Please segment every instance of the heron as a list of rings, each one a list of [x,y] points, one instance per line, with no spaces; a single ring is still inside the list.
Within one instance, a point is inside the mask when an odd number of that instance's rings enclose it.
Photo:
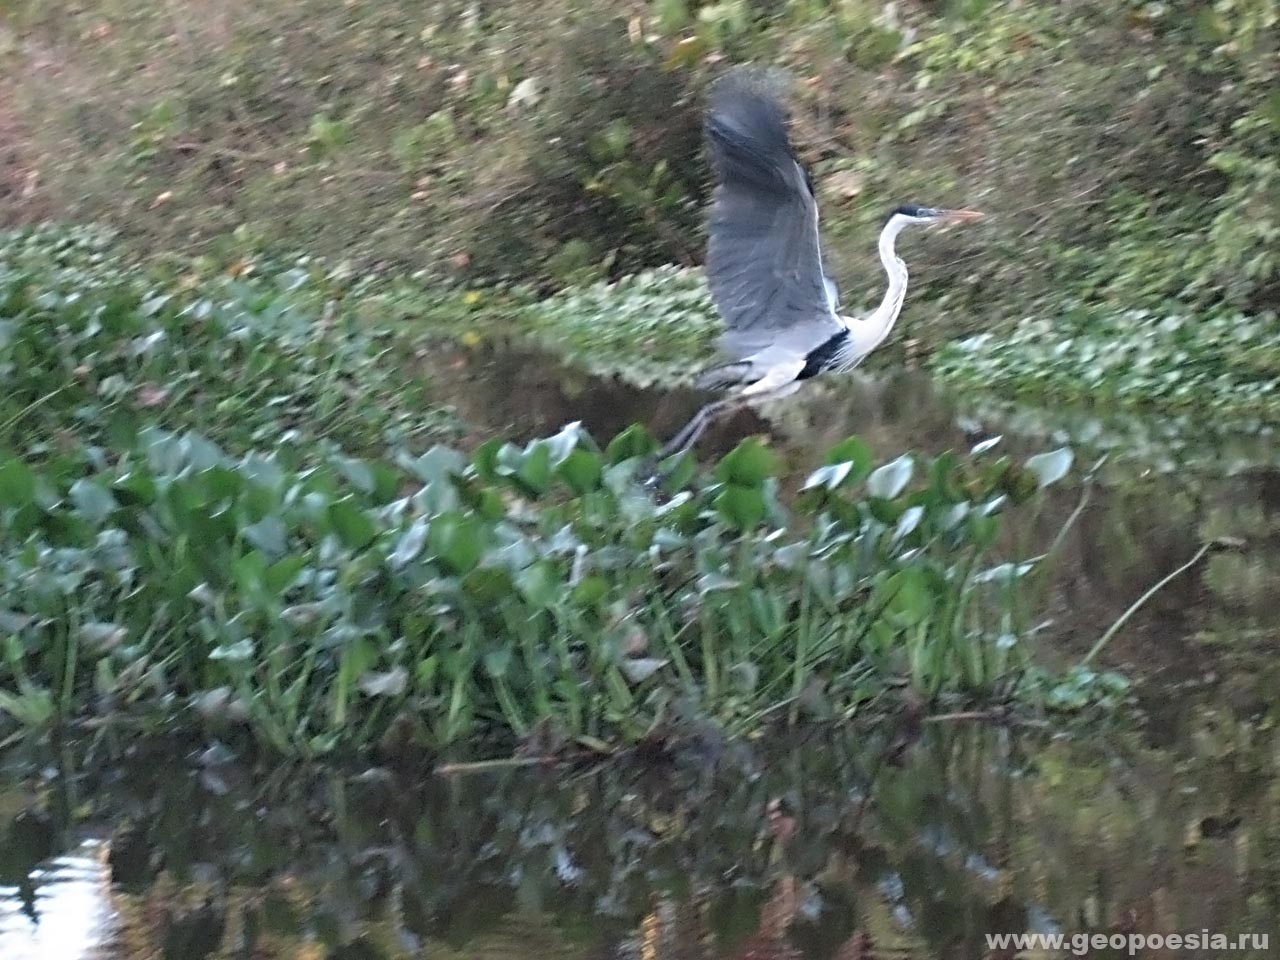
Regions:
[[[907,227],[973,222],[984,215],[976,211],[902,204],[889,213],[879,236],[878,251],[889,282],[879,307],[863,318],[841,314],[838,286],[825,270],[814,182],[794,151],[788,135],[786,112],[771,81],[745,68],[723,78],[714,86],[703,126],[714,176],[705,267],[711,297],[724,325],[719,347],[729,361],[703,371],[694,383],[699,389],[729,391],[731,396],[705,405],[657,454],[660,461],[689,449],[716,417],[741,406],[790,395],[809,379],[826,373],[852,370],[888,337],[902,309],[908,282],[907,266],[894,250],[897,237]]]

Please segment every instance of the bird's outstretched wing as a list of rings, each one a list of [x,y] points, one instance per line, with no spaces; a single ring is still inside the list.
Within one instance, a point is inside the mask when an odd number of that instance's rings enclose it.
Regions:
[[[809,177],[795,158],[786,134],[784,110],[765,77],[750,71],[737,71],[717,83],[704,125],[716,178],[710,222],[706,268],[711,294],[727,328],[721,342],[725,352],[738,359],[766,363],[802,357],[845,329],[835,314],[835,286],[823,272],[816,202]]]

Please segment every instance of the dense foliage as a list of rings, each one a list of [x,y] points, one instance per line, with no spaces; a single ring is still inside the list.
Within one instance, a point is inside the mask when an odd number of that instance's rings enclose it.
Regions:
[[[654,441],[634,428],[601,449],[574,425],[522,447],[491,439],[470,453],[428,442],[414,407],[422,390],[401,372],[408,343],[353,322],[356,297],[315,265],[296,264],[249,277],[151,279],[118,263],[92,233],[13,235],[0,258],[0,365],[9,388],[0,400],[0,713],[34,728],[94,718],[109,726],[166,719],[238,725],[280,750],[309,753],[362,745],[406,724],[429,746],[487,734],[502,741],[549,725],[565,735],[630,740],[694,716],[745,731],[775,719],[849,715],[904,682],[921,698],[992,702],[1044,692],[1020,642],[1032,622],[1018,586],[1033,564],[1000,562],[993,550],[1001,511],[1066,475],[1068,452],[1039,455],[1023,467],[989,451],[971,458],[906,456],[874,468],[868,447],[854,438],[836,447],[798,496],[783,504],[773,454],[755,439],[744,442],[705,476],[684,461],[658,497],[643,484]]]
[[[955,314],[979,306],[982,325],[1029,315],[1052,316],[1072,301],[1140,308],[1225,306],[1254,315],[1277,307],[1280,126],[1273,0],[981,1],[882,4],[874,0],[655,0],[643,4],[557,0],[547,5],[396,2],[358,5],[332,0],[227,6],[190,20],[145,0],[122,0],[108,7],[44,1],[8,4],[7,28],[22,39],[5,53],[21,145],[14,174],[17,209],[117,222],[150,249],[236,250],[248,242],[425,270],[435,276],[567,282],[700,258],[699,215],[707,178],[698,143],[702,91],[726,64],[755,59],[787,67],[796,77],[797,142],[816,170],[836,273],[857,299],[875,266],[868,235],[888,208],[901,201],[978,205],[993,215],[985,229],[965,239],[923,243],[917,288]]]

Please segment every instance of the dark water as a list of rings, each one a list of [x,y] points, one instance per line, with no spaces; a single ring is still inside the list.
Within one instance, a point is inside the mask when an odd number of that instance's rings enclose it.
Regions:
[[[1163,422],[1112,427],[1087,412],[986,410],[956,405],[917,373],[820,385],[760,416],[745,412],[710,432],[704,448],[714,455],[749,433],[768,432],[799,476],[828,444],[859,432],[886,458],[908,448],[940,450],[1003,432],[1008,450],[1029,453],[1066,438],[1113,453],[1103,481],[1066,537],[1043,605],[1055,624],[1040,643],[1043,660],[1069,664],[1141,593],[1214,537],[1240,537],[1242,549],[1213,556],[1157,595],[1106,651],[1107,662],[1140,676],[1141,723],[1071,735],[1037,728],[1001,729],[959,721],[928,724],[919,734],[867,727],[820,740],[734,746],[724,754],[574,771],[517,768],[453,775],[387,770],[318,771],[242,766],[212,751],[131,749],[129,761],[103,766],[82,745],[39,760],[11,755],[0,772],[0,959],[310,958],[816,958],[992,956],[983,934],[1005,932],[1269,933],[1280,943],[1280,751],[1277,643],[1280,633],[1280,480],[1270,436],[1207,437]],[[578,419],[601,438],[639,419],[665,437],[693,412],[701,398],[689,391],[655,392],[559,369],[545,358],[513,352],[440,352],[432,371],[469,424],[533,437]],[[1007,546],[1028,553],[1052,539],[1078,504],[1079,492],[1066,489],[1017,523]],[[1179,951],[1146,956],[1262,956],[1264,951]]]

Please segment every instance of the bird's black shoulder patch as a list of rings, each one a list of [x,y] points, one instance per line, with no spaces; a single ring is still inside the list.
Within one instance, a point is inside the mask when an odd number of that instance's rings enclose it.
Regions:
[[[805,380],[816,376],[831,369],[836,365],[836,361],[843,351],[850,335],[847,330],[841,330],[807,354],[805,365],[797,376],[796,380]]]

